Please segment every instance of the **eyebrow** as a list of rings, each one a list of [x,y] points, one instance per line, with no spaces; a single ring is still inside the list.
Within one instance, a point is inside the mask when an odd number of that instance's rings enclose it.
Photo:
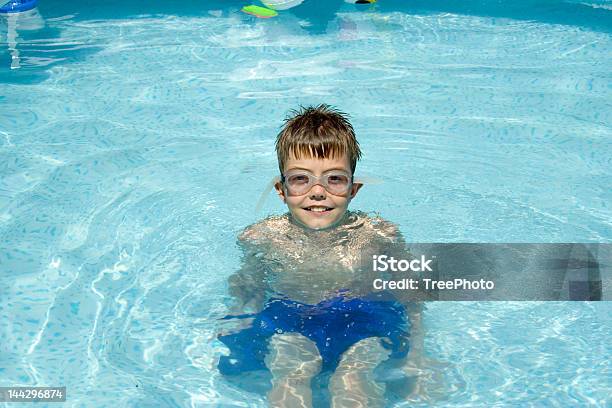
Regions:
[[[327,169],[321,173],[323,174],[331,171],[335,171],[336,170],[345,172],[349,173],[351,172],[345,169],[346,168],[339,167],[335,167],[333,168]],[[303,170],[311,173],[313,172],[309,169],[300,167],[293,167],[288,169],[287,170],[287,171],[296,170]]]

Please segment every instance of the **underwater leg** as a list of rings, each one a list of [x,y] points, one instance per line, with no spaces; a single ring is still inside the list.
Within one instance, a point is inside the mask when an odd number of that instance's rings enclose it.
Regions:
[[[311,379],[321,371],[322,359],[314,342],[302,335],[294,333],[276,334],[271,338],[269,345],[269,353],[264,361],[272,376],[272,389],[267,396],[270,406],[275,408],[286,407],[306,408],[312,407],[312,396]]]
[[[371,337],[362,340],[350,347],[343,355],[339,365],[330,380],[329,386],[332,408],[339,408],[384,407],[385,385],[375,381],[374,370],[380,363],[388,359],[391,352],[383,347],[379,337]]]

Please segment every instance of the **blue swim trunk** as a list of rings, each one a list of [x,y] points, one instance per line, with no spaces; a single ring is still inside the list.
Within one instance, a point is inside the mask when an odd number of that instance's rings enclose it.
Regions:
[[[384,348],[391,350],[390,358],[404,358],[408,352],[409,321],[406,317],[406,309],[401,303],[375,296],[368,298],[349,298],[339,296],[313,305],[307,304],[285,299],[271,299],[262,311],[256,314],[237,316],[229,316],[223,319],[236,318],[254,318],[252,326],[235,333],[217,337],[230,349],[230,355],[221,357],[218,366],[220,372],[225,375],[235,375],[248,371],[266,369],[264,359],[268,352],[268,343],[272,335],[279,333],[299,333],[313,341],[316,345],[322,358],[322,371],[333,371],[337,366],[343,353],[360,340],[371,337],[380,337]]]

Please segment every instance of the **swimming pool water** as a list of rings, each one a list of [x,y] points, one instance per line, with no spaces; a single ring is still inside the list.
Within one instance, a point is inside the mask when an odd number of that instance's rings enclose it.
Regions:
[[[266,215],[285,211],[272,194],[260,213],[255,212],[255,202],[277,170],[273,142],[287,111],[301,104],[330,103],[349,113],[365,154],[356,173],[381,179],[384,183],[365,186],[351,207],[376,212],[398,224],[408,242],[612,242],[612,158],[611,129],[612,3],[607,1],[421,2],[380,1],[371,7],[315,0],[265,21],[239,13],[242,2],[94,2],[70,3],[42,0],[34,20],[1,20],[0,81],[0,323],[0,386],[29,385],[67,386],[68,406],[266,406],[262,396],[233,386],[213,369],[223,347],[215,340],[217,319],[226,313],[227,278],[240,264],[235,239],[241,229]],[[611,306],[610,302],[441,302],[429,304],[425,315],[427,355],[444,363],[441,385],[431,383],[431,400],[416,397],[409,406],[610,406]]]

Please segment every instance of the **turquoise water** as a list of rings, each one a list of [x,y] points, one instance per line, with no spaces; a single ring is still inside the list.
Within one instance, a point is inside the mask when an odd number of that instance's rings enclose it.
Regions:
[[[277,170],[272,143],[286,113],[300,104],[330,103],[350,113],[365,155],[356,172],[382,179],[384,183],[366,186],[351,206],[396,221],[408,242],[612,242],[612,158],[611,129],[612,3],[606,1],[420,2],[379,1],[374,7],[316,0],[264,21],[239,13],[242,2],[99,2],[65,3],[42,0],[36,16],[0,21],[0,339],[0,386],[27,385],[67,386],[68,406],[265,406],[263,396],[232,386],[213,369],[223,347],[215,339],[215,320],[226,313],[227,278],[240,264],[235,239],[241,229],[266,215],[285,211],[272,194],[259,214],[254,203]],[[522,302],[464,303],[430,303],[425,315],[427,355],[447,364],[432,401],[416,397],[409,406],[610,406],[611,303]]]

